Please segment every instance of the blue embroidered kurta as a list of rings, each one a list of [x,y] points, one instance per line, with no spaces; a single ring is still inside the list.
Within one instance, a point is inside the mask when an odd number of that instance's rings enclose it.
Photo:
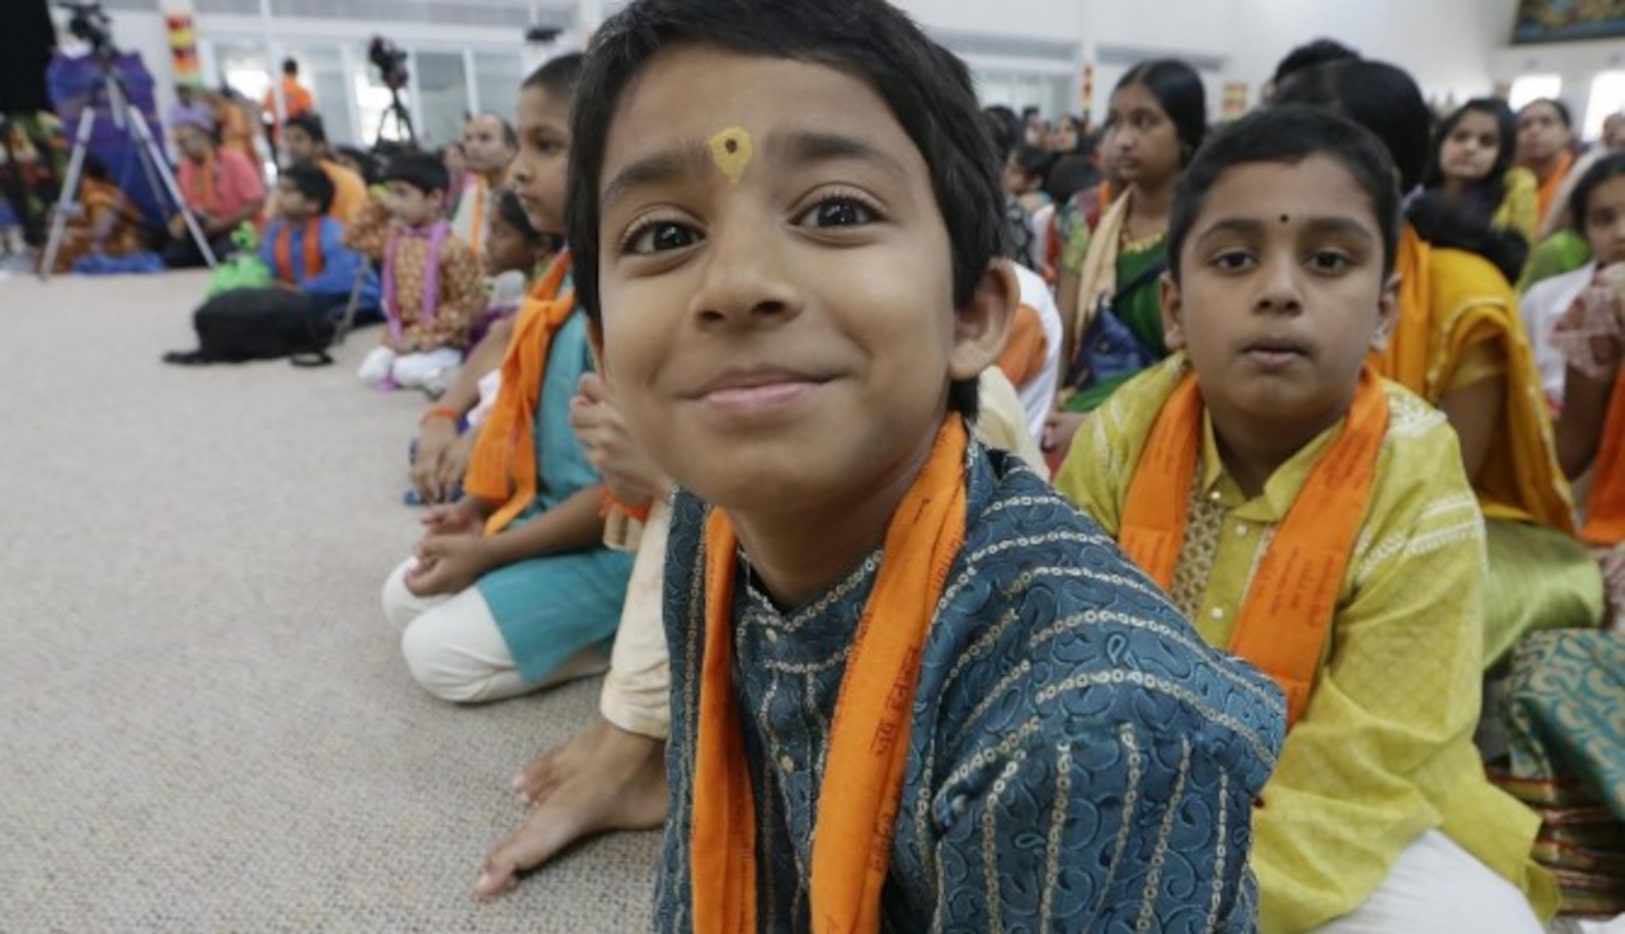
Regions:
[[[1150,581],[1097,528],[1012,457],[973,444],[968,452],[968,533],[929,633],[914,704],[903,797],[895,829],[881,915],[888,931],[1253,930],[1257,893],[1247,865],[1252,802],[1271,773],[1284,731],[1279,690],[1252,667],[1206,645]],[[749,586],[735,587],[735,674],[756,805],[760,929],[808,932],[810,857],[833,712],[851,641],[884,555],[877,553],[824,595],[787,614]],[[684,494],[674,505],[666,594],[673,712],[667,762],[673,797],[656,908],[658,930],[692,931],[690,852],[694,788],[697,713],[703,649],[704,505]]]

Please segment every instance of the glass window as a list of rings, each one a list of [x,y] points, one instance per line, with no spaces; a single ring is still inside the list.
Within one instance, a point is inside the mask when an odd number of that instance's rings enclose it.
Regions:
[[[511,123],[515,122],[520,83],[523,79],[519,55],[515,53],[478,51],[472,53],[478,110],[502,115]]]
[[[343,60],[338,45],[307,45],[290,46],[289,53],[301,64],[300,80],[312,93],[316,110],[321,116],[331,144],[337,145],[351,143],[355,134],[350,96],[346,92]]]
[[[1604,121],[1610,116],[1620,112],[1625,104],[1625,71],[1605,71],[1597,74],[1593,79],[1583,127],[1585,140],[1601,138]]]
[[[1562,77],[1556,74],[1536,74],[1520,76],[1513,81],[1508,103],[1515,112],[1532,101],[1543,98],[1556,98],[1562,91]]]
[[[420,146],[432,148],[461,139],[469,105],[469,86],[464,70],[464,55],[460,52],[421,51],[416,54],[416,83],[424,126],[420,127]]]

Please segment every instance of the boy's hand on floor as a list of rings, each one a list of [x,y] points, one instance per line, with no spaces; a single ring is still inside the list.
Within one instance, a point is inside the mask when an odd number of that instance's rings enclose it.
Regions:
[[[442,463],[450,448],[459,443],[455,424],[448,419],[435,417],[428,419],[421,428],[417,439],[416,454],[410,473],[411,480],[418,493],[426,503],[436,504],[447,502],[452,485],[442,482]],[[455,479],[461,479],[460,473]]]
[[[476,533],[427,536],[417,549],[417,564],[405,577],[406,588],[417,596],[451,595],[467,589],[492,567],[484,534]]]

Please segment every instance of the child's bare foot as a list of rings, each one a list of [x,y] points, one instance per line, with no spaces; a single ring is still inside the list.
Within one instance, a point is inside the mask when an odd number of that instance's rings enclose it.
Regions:
[[[663,741],[625,731],[599,717],[587,730],[529,764],[514,784],[522,799],[535,806],[522,827],[490,852],[476,887],[476,896],[485,900],[497,897],[515,888],[523,874],[540,866],[574,842],[608,831],[652,829],[661,826],[669,807]]]

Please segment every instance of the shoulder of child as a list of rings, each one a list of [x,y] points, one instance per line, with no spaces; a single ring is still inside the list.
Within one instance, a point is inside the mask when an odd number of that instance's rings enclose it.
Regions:
[[[921,694],[934,693],[948,735],[979,737],[996,745],[1020,731],[1024,742],[1048,743],[1083,736],[1115,736],[1126,729],[1150,745],[1189,743],[1196,753],[1223,764],[1238,778],[1261,786],[1274,764],[1283,729],[1281,695],[1270,682],[1250,666],[1208,646],[1167,599],[1100,528],[1024,469],[1008,471],[991,503],[971,519],[963,552],[948,579],[927,657],[953,660],[945,670],[934,670],[929,685],[922,676]]]

